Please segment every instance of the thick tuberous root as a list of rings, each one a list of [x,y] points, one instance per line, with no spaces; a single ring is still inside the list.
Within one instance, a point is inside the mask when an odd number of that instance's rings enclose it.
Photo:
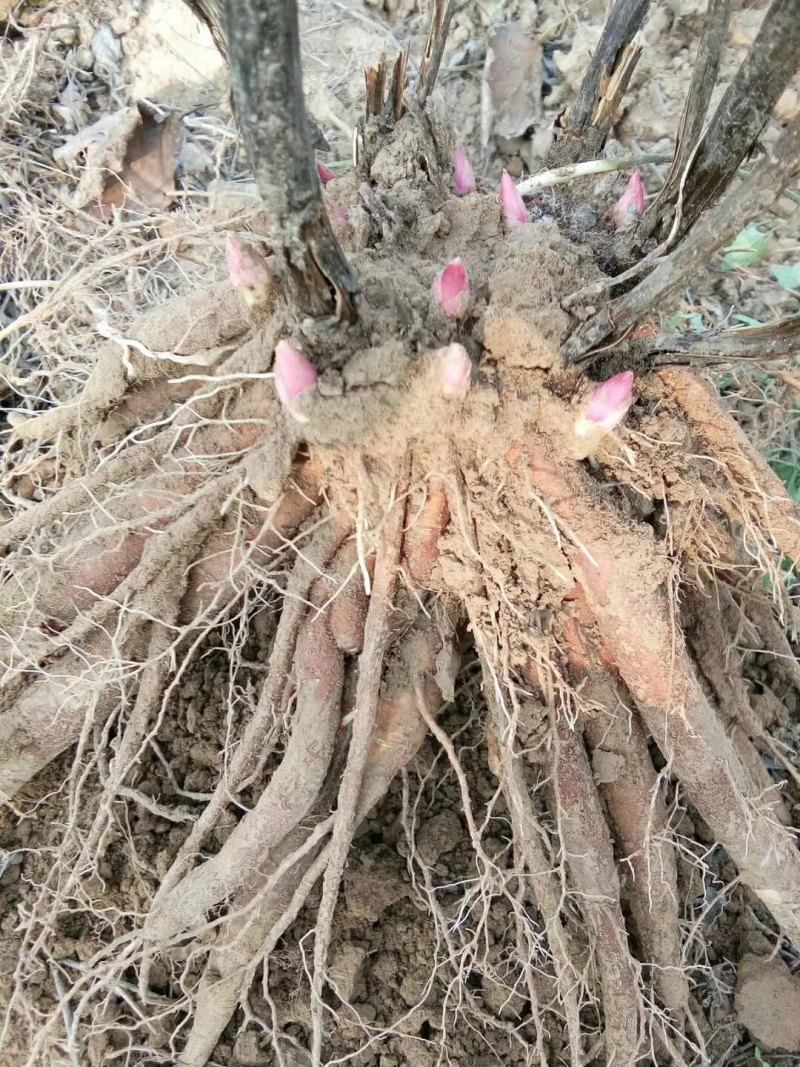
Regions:
[[[118,365],[105,347],[77,404],[15,421],[7,489],[47,460],[41,500],[11,515],[0,533],[4,573],[0,602],[4,648],[0,734],[0,790],[9,810],[0,860],[20,867],[18,951],[6,989],[11,1025],[26,1030],[31,1063],[84,1042],[97,1060],[141,1052],[188,1067],[226,1061],[326,1064],[395,1041],[394,1057],[448,1056],[477,1034],[495,1058],[538,1064],[701,1063],[708,921],[717,892],[770,942],[800,944],[800,862],[790,824],[800,782],[783,698],[800,679],[785,624],[795,610],[780,577],[780,559],[800,556],[792,504],[688,371],[593,381],[567,373],[558,355],[572,328],[561,299],[599,278],[590,252],[532,220],[510,177],[501,195],[479,193],[462,153],[453,179],[447,145],[407,115],[373,160],[369,184],[347,176],[327,182],[325,196],[361,286],[357,320],[340,329],[288,314],[264,248],[237,236],[228,244],[229,283],[131,326],[130,360]],[[425,158],[430,172],[422,186],[399,180]],[[618,225],[639,208],[636,182]],[[401,973],[411,944],[418,964]]]

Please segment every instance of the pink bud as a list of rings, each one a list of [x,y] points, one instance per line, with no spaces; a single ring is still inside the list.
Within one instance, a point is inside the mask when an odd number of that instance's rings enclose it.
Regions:
[[[228,236],[226,256],[230,279],[233,286],[239,290],[246,303],[250,306],[264,301],[272,289],[272,276],[266,260],[234,233]]]
[[[470,358],[464,346],[456,342],[435,352],[435,357],[438,361],[438,371],[441,376],[442,392],[446,398],[456,397],[464,394],[469,385],[472,366]]]
[[[504,170],[502,175],[500,191],[501,205],[508,229],[513,229],[528,221],[527,211],[518,188],[509,174]]]
[[[433,294],[435,299],[441,306],[447,315],[458,318],[463,318],[469,309],[470,297],[470,288],[465,266],[461,258],[456,258],[438,275],[433,284]]]
[[[320,162],[317,162],[317,167],[318,175],[322,183],[325,184],[336,179],[337,175],[335,172]]]
[[[626,371],[615,375],[597,387],[591,396],[588,406],[576,422],[575,431],[578,437],[610,433],[622,420],[633,400],[633,390],[634,376],[632,371]]]
[[[461,197],[470,193],[476,191],[476,184],[473,172],[469,162],[464,152],[460,149],[455,151],[454,160],[454,176],[455,192],[457,196]]]
[[[282,340],[276,345],[274,367],[276,391],[280,400],[294,418],[300,422],[307,422],[308,418],[297,410],[297,401],[317,383],[318,375],[310,361],[287,341]]]
[[[645,212],[645,193],[640,171],[636,170],[631,177],[624,193],[613,207],[612,214],[617,228],[621,229],[632,225],[643,217]]]

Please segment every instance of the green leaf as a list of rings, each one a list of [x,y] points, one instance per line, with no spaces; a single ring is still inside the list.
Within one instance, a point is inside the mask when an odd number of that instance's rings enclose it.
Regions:
[[[764,1059],[762,1051],[760,1047],[756,1046],[754,1052],[756,1062],[764,1067],[771,1067],[767,1060]]]
[[[771,272],[781,287],[788,290],[800,290],[800,260],[792,266],[788,265],[772,266]]]
[[[768,458],[771,467],[784,483],[789,494],[795,502],[800,502],[800,457],[793,449],[778,449]]]
[[[700,313],[691,311],[681,311],[672,316],[667,320],[666,327],[668,333],[704,332],[707,328]]]
[[[763,259],[769,249],[767,236],[763,234],[757,225],[751,224],[738,234],[732,243],[725,250],[721,265],[723,270],[732,270],[738,268],[751,266]]]
[[[754,327],[764,325],[761,321],[750,316],[738,314],[734,316],[735,321],[743,326]]]

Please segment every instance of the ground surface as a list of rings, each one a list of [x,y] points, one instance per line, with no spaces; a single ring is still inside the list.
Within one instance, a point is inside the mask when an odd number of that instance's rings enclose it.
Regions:
[[[24,7],[2,46],[0,200],[5,225],[0,247],[0,337],[6,411],[73,397],[91,364],[98,332],[120,330],[136,311],[222,273],[225,230],[260,224],[241,153],[226,107],[223,70],[208,36],[176,1],[155,0],[142,6]],[[477,876],[457,783],[439,748],[430,738],[407,776],[397,781],[361,829],[347,872],[336,928],[332,968],[342,1005],[330,1057],[383,1067],[525,1063],[531,1006],[504,954],[512,919],[502,898],[491,899],[483,939],[474,942],[469,888]],[[469,3],[457,14],[437,103],[487,182],[495,181],[503,164],[517,174],[541,160],[541,134],[575,88],[602,22],[602,3],[581,4],[573,12],[545,0],[496,10]],[[709,1057],[721,1066],[797,1064],[797,1055],[765,1050],[792,1041],[798,1005],[800,958],[781,947],[769,975],[747,971],[747,959],[774,947],[745,896],[730,884],[734,871],[721,850],[703,851],[703,826],[687,812],[679,829],[687,847],[678,872],[684,922],[701,933],[693,966],[694,994],[712,1021]],[[158,736],[160,752],[140,767],[138,791],[170,805],[193,802],[177,791],[207,794],[222,767],[221,740],[230,721],[247,717],[256,695],[275,620],[265,610],[233,670],[225,652],[230,632],[213,633]],[[336,0],[314,0],[303,8],[308,101],[331,146],[329,164],[348,160],[351,128],[360,109],[364,66],[398,41],[419,54],[426,20],[412,0],[367,6]],[[76,202],[86,162],[81,154],[57,167],[52,154],[76,131],[143,98],[180,116],[175,191],[160,139],[151,153],[144,207],[138,216],[99,222],[90,202]],[[762,223],[765,247],[723,260],[671,311],[673,329],[702,329],[744,316],[764,322],[797,309],[800,283],[772,270],[800,261],[796,204],[787,199]],[[102,910],[143,908],[187,830],[141,807],[126,806],[94,886],[98,921],[64,921],[52,954],[78,975],[104,935]],[[669,150],[683,99],[702,5],[692,0],[659,6],[645,30],[646,49],[618,136],[625,149]],[[64,830],[61,789],[69,759],[56,760],[29,789],[39,798],[16,828],[0,812],[0,1002],[17,962],[16,927]],[[800,457],[794,411],[800,380],[789,371],[736,368],[718,380],[746,427],[795,492],[800,492]],[[489,763],[479,689],[468,663],[443,724],[460,752],[478,822],[487,820],[484,848],[499,857],[509,848],[508,817]],[[537,78],[486,101],[481,79],[492,23],[504,16],[572,46],[541,67],[553,90],[540,102]],[[317,902],[313,898],[286,938],[272,976],[274,1005],[252,1000],[257,1017],[276,1012],[287,1038],[286,1061],[302,1063],[291,1042],[305,1045],[309,1022],[306,942]],[[136,1051],[128,1062],[117,1035],[133,1010],[122,985],[108,1001],[108,1032],[98,1031],[84,1051],[84,1063],[167,1062],[170,1037],[182,1021],[169,1011],[170,977],[166,969],[152,984],[164,997],[164,1016],[147,1034],[152,1056]],[[214,1062],[255,1066],[274,1062],[268,1040],[240,1015],[221,1041]],[[767,658],[748,652],[746,665],[754,688],[774,685],[788,714],[781,740],[798,744],[798,698],[772,677]],[[725,71],[731,75],[754,34],[761,8],[744,6],[734,17]],[[452,945],[470,948],[469,1000],[453,982]],[[44,971],[38,993],[42,1010],[51,1008],[57,993]],[[13,1032],[4,1035],[11,1064],[26,1060]],[[645,167],[647,189],[657,189],[666,168]],[[780,102],[785,116],[797,107],[797,86]],[[483,144],[485,132],[501,136],[502,154]],[[36,500],[36,478],[15,491]],[[797,825],[799,797],[787,790]],[[55,1048],[50,1063],[70,1062]]]

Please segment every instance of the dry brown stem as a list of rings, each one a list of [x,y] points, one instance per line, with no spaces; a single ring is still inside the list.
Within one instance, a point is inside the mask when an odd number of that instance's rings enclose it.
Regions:
[[[699,150],[691,165],[685,187],[682,207],[683,229],[688,230],[709,206],[715,202],[735,178],[737,169],[753,148],[770,118],[778,98],[797,71],[800,51],[800,21],[795,0],[772,0],[748,53],[724,95],[704,134]]]
[[[647,236],[655,231],[665,211],[673,206],[680,194],[680,189],[686,167],[696,152],[717,78],[721,59],[724,51],[730,15],[730,0],[709,0],[703,29],[676,137],[676,151],[666,179],[654,202],[648,206],[646,216],[638,229]]]
[[[618,338],[625,334],[683,285],[706,264],[712,255],[727,245],[747,224],[777,200],[800,166],[800,115],[797,115],[756,164],[747,180],[740,185],[730,187],[722,198],[700,218],[676,248],[658,261],[652,273],[627,293],[615,300],[577,330],[563,350],[569,362],[577,363],[591,358],[591,350],[614,333]]]
[[[277,268],[286,294],[299,315],[321,317],[334,314],[351,322],[356,318],[354,299],[359,284],[335,237],[323,203],[303,94],[297,4],[279,0],[226,0],[225,15],[232,83],[237,115],[271,228]]]
[[[603,33],[582,81],[577,97],[568,113],[562,130],[557,129],[554,141],[547,158],[548,166],[571,163],[591,158],[599,153],[611,124],[616,118],[618,108],[636,64],[641,48],[631,43],[646,17],[651,0],[616,0],[603,29]]]

